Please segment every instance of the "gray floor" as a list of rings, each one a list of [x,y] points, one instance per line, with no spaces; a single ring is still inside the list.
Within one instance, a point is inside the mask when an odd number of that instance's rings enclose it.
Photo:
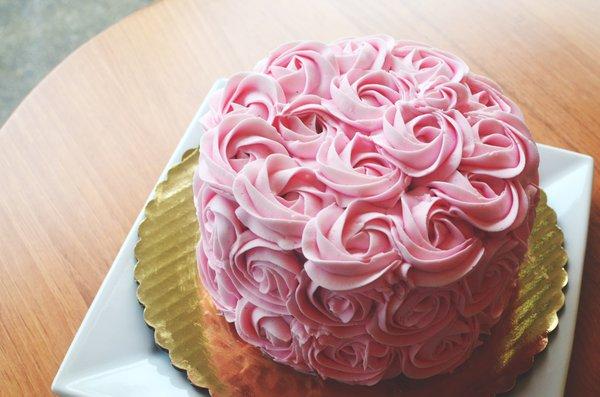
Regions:
[[[34,86],[57,64],[76,48],[93,36],[120,19],[153,0],[0,0],[0,127],[14,109]]]

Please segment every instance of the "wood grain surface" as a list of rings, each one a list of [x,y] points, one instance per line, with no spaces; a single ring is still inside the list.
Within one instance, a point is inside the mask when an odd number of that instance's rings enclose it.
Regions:
[[[125,236],[204,95],[216,78],[249,68],[279,43],[299,39],[332,40],[344,36],[380,33],[427,42],[462,56],[474,71],[495,79],[522,108],[536,141],[600,157],[600,1],[411,1],[369,2],[357,1],[219,1],[163,0],[132,15],[82,46],[50,73],[23,102],[0,131],[0,396],[46,395],[58,367],[82,319]],[[600,396],[600,243],[600,189],[597,160],[588,245],[579,313],[567,389],[568,396]]]

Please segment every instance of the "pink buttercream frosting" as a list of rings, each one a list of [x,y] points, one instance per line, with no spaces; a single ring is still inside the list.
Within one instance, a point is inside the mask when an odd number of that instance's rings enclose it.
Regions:
[[[239,205],[235,212],[239,220],[257,235],[278,245],[284,250],[289,250],[300,247],[303,233],[307,222],[325,207],[334,201],[334,197],[325,184],[319,181],[314,171],[308,167],[300,166],[296,160],[285,155],[273,154],[264,159],[257,160],[244,167],[235,178],[233,185],[233,192],[235,199]]]
[[[349,139],[343,132],[339,131],[334,135],[333,133],[323,141],[317,154],[317,177],[335,193],[338,203],[343,206],[347,206],[357,199],[376,202],[380,205],[395,204],[401,194],[409,184],[410,178],[401,170],[397,167],[380,151],[371,138],[359,133]]]
[[[403,194],[400,204],[401,210],[399,214],[391,217],[394,223],[392,230],[393,240],[404,261],[402,265],[402,272],[407,280],[416,286],[439,287],[447,285],[463,277],[479,264],[485,250],[481,232],[468,222],[463,221],[452,214],[450,205],[443,199],[432,194],[428,188],[419,187]]]
[[[538,194],[538,150],[518,108],[492,80],[471,73],[463,61],[450,53],[409,41],[396,41],[386,35],[341,40],[334,43],[300,42],[283,45],[255,66],[254,71],[235,75],[210,100],[210,111],[200,120],[205,130],[200,143],[200,162],[194,178],[194,196],[202,239],[197,249],[200,279],[215,305],[244,341],[258,348],[278,362],[304,372],[347,383],[369,385],[400,375],[420,379],[451,372],[463,363],[504,314],[515,291],[518,268],[526,250]]]
[[[388,269],[400,265],[402,258],[399,252],[395,249],[392,233],[392,223],[385,209],[365,201],[355,200],[346,209],[335,204],[325,208],[307,223],[302,238],[302,252],[306,259],[304,268],[311,279],[319,285],[332,290],[347,290],[362,287],[382,276]]]
[[[381,151],[405,173],[410,176],[416,178],[415,183],[430,180],[442,180],[458,169],[464,154],[472,153],[474,146],[474,139],[472,128],[465,117],[458,111],[454,109],[447,111],[426,107],[420,108],[398,102],[397,106],[389,107],[383,117],[383,128],[382,133],[375,136],[374,140],[378,145]]]

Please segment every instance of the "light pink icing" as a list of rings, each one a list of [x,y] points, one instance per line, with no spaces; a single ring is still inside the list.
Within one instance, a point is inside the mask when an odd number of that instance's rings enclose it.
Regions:
[[[259,347],[269,354],[274,360],[291,366],[300,371],[308,372],[310,368],[306,363],[301,350],[294,335],[293,329],[295,320],[290,316],[277,315],[269,311],[256,306],[242,298],[237,306],[235,318],[235,325],[237,333],[242,339],[251,344]]]
[[[475,226],[482,230],[490,232],[498,232],[518,227],[524,220],[530,205],[527,195],[519,180],[507,180],[479,174],[463,174],[459,172],[455,172],[444,181],[431,182],[432,191],[436,196],[441,198],[452,206],[452,211]]]
[[[343,39],[333,43],[330,47],[335,55],[335,59],[340,76],[352,70],[383,70],[390,56],[390,51],[395,43],[394,39],[388,36],[373,36],[358,38],[353,38]]]
[[[222,313],[228,322],[233,322],[236,317],[235,311],[239,300],[241,296],[238,290],[234,285],[228,274],[225,270],[210,262],[206,254],[206,248],[200,244],[197,250],[198,258],[198,268],[201,280],[206,290],[211,296],[216,306]]]
[[[376,303],[384,300],[383,294],[389,291],[388,284],[380,282],[378,286],[369,285],[365,288],[348,291],[334,291],[320,286],[312,280],[304,270],[299,276],[299,284],[295,294],[291,296],[288,302],[288,312],[302,323],[315,328],[324,328],[330,333],[339,337],[348,337],[360,335],[365,333],[365,325]]]
[[[201,228],[200,232],[204,241],[203,245],[212,265],[222,268],[228,261],[230,252],[239,235],[243,232],[244,228],[242,224],[235,215],[235,211],[238,206],[235,202],[225,196],[219,194],[206,184],[200,187],[197,196],[199,199],[197,205]]]
[[[417,81],[421,88],[425,88],[445,82],[461,82],[465,76],[469,73],[469,68],[463,61],[452,54],[417,43],[407,42],[400,41],[390,51],[387,62],[389,70],[399,73],[408,73]]]
[[[526,250],[538,196],[538,151],[519,109],[492,80],[471,73],[464,62],[452,54],[414,42],[394,40],[386,35],[341,40],[331,44],[300,42],[280,46],[250,72],[235,75],[210,100],[210,110],[201,120],[205,130],[200,145],[200,162],[192,185],[202,238],[197,250],[199,274],[203,285],[226,320],[233,323],[240,338],[257,347],[278,362],[301,371],[347,383],[369,385],[399,375],[420,379],[451,372],[463,363],[505,313],[515,291],[517,270]]]
[[[482,323],[493,324],[498,320],[511,296],[512,290],[516,282],[515,276],[521,259],[526,248],[520,245],[515,238],[494,238],[487,246],[486,258],[479,267],[465,277],[461,282],[460,287],[463,293],[459,294],[460,300],[458,307],[462,314],[470,317],[475,315],[479,316]]]
[[[458,294],[455,287],[430,289],[426,288],[411,288],[404,282],[400,280],[395,283],[392,294],[386,299],[377,303],[374,313],[367,325],[368,333],[377,341],[387,345],[400,347],[416,345],[426,341],[446,328],[457,316],[456,302]]]
[[[336,205],[332,205],[324,209],[308,222],[302,237],[302,252],[307,260],[304,267],[310,278],[320,286],[333,290],[347,290],[362,287],[377,279],[389,269],[401,263],[401,255],[394,247],[390,218],[384,209],[363,201],[355,200],[345,209]]]
[[[531,134],[523,121],[514,115],[504,112],[496,111],[491,113],[487,112],[478,112],[471,115],[470,119],[475,135],[475,140],[473,151],[462,158],[460,166],[461,170],[508,179],[515,178],[522,175],[528,177],[532,174],[537,173],[539,162],[539,156],[536,145],[531,138]]]
[[[233,182],[236,175],[247,164],[259,159],[263,159],[271,154],[278,153],[287,155],[287,151],[283,145],[283,139],[275,128],[259,118],[244,114],[233,114],[225,117],[221,123],[206,132],[201,139],[202,152],[197,173],[199,179],[215,189],[231,197]]]
[[[317,153],[323,142],[334,131],[338,129],[338,121],[334,117],[322,104],[322,98],[314,95],[304,95],[299,97],[285,106],[277,117],[275,124],[283,139],[283,143],[291,156],[301,160],[308,161],[315,160]]]
[[[384,378],[394,376],[398,374],[396,362],[402,360],[401,356],[402,352],[389,346],[383,345],[375,341],[367,335],[361,335],[350,338],[340,338],[330,334],[315,335],[310,333],[303,327],[297,327],[296,337],[304,358],[309,367],[323,378],[330,378],[350,384],[374,385]]]
[[[411,180],[402,171],[394,166],[377,148],[373,141],[368,137],[359,133],[349,139],[343,132],[339,131],[335,135],[331,134],[321,145],[317,154],[317,177],[335,193],[339,205],[347,206],[353,201],[357,199],[376,202],[380,205],[395,204]]]
[[[327,109],[340,120],[350,127],[344,131],[352,136],[357,132],[370,135],[380,131],[382,127],[382,117],[386,109],[398,102],[403,102],[411,99],[415,91],[414,80],[409,77],[401,77],[383,70],[363,70],[353,69],[346,74],[333,79],[331,85],[331,93],[332,99],[324,102]]]
[[[468,87],[461,83],[448,80],[447,78],[440,78],[441,82],[427,86],[419,91],[416,98],[412,100],[412,104],[416,107],[432,108],[436,108],[443,111],[449,111],[453,109],[461,111],[470,109],[471,104],[469,102],[470,96]],[[479,107],[479,104],[473,106]]]
[[[519,119],[523,119],[523,114],[516,104],[502,94],[501,88],[494,82],[486,77],[473,74],[469,74],[465,79],[462,86],[468,88],[471,94],[467,96],[467,111],[474,111],[478,110],[491,111],[500,111],[510,113],[514,115]]]
[[[404,375],[411,378],[420,379],[427,378],[442,373],[451,372],[468,358],[472,351],[479,343],[480,326],[477,317],[472,316],[466,318],[458,317],[446,327],[436,334],[422,343],[415,344],[408,347],[404,359],[402,367]]]
[[[228,114],[248,114],[261,118],[271,124],[279,109],[286,100],[284,91],[278,83],[271,77],[263,74],[251,73],[240,73],[231,77],[224,88],[217,93],[210,101],[210,106],[211,110],[203,116],[202,123],[207,128],[211,128],[216,126],[222,121],[224,116]]]
[[[395,163],[404,173],[421,181],[428,180],[442,180],[452,173],[457,170],[463,156],[463,152],[468,153],[473,152],[474,140],[473,132],[466,118],[459,112],[455,110],[444,112],[434,108],[417,108],[400,102],[397,107],[389,107],[383,118],[383,132],[373,138],[374,140],[391,161]]]
[[[282,250],[275,244],[258,237],[249,231],[245,231],[239,238],[231,249],[230,264],[224,269],[230,278],[232,283],[244,298],[256,305],[278,314],[287,314],[286,303],[294,292],[298,283],[296,276],[302,268],[297,257],[293,252]]]
[[[453,215],[447,202],[440,198],[432,195],[427,188],[419,187],[402,195],[401,200],[401,213],[392,217],[394,224],[392,230],[393,240],[404,261],[402,265],[402,271],[408,281],[416,286],[439,287],[447,285],[461,278],[474,268],[480,261],[484,253],[484,245],[477,230],[470,224]]]
[[[273,154],[262,160],[257,160],[244,167],[236,177],[233,184],[233,191],[235,199],[239,205],[236,214],[239,220],[257,235],[278,245],[284,250],[288,250],[300,247],[302,235],[307,222],[324,208],[333,202],[334,198],[332,193],[328,191],[327,186],[318,180],[314,171],[309,168],[301,166],[293,158],[278,154]]]
[[[267,59],[257,65],[257,71],[274,77],[282,88],[288,101],[300,96],[313,94],[323,98],[330,98],[330,87],[331,80],[338,75],[333,52],[326,44],[315,42],[287,43],[271,53]]]

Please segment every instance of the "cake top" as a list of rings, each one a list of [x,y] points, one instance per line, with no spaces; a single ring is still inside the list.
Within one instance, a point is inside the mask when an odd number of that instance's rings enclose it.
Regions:
[[[418,43],[394,40],[386,35],[341,40],[335,43],[301,42],[283,45],[257,64],[254,72],[235,74],[210,101],[210,110],[201,121],[206,129],[200,145],[200,161],[194,186],[202,237],[198,252],[200,274],[204,285],[227,320],[235,323],[239,336],[279,361],[304,371],[350,383],[370,384],[400,374],[420,379],[452,370],[465,361],[484,333],[500,318],[514,289],[517,267],[524,253],[537,193],[539,155],[519,109],[492,80],[471,73],[466,63],[452,54]]]

